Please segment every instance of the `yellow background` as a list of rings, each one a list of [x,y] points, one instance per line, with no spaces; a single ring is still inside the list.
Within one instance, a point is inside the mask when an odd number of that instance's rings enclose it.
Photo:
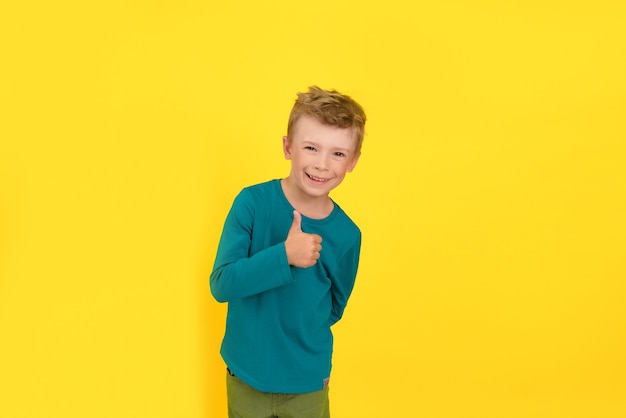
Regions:
[[[0,17],[0,417],[225,417],[224,368],[218,353],[226,309],[211,298],[207,282],[224,218],[234,196],[243,186],[287,175],[289,167],[280,150],[295,93],[315,84],[350,94],[366,108],[369,119],[361,162],[333,196],[362,228],[364,239],[358,283],[343,320],[337,327],[331,402],[334,417],[515,418],[519,417],[614,418],[626,416],[626,43],[626,7],[623,1],[411,1],[228,2],[146,0],[101,2],[2,2]]]

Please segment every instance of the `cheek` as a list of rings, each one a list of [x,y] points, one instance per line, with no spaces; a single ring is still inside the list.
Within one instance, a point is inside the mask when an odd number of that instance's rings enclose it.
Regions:
[[[296,154],[292,154],[292,164],[300,166],[304,165],[306,160],[302,155]]]
[[[348,171],[351,172],[355,167],[358,161],[358,157],[357,159],[351,160],[348,162],[347,167]]]
[[[339,173],[345,173],[349,171],[352,165],[347,162],[339,162],[336,166],[336,171]]]
[[[306,158],[301,155],[297,155],[292,157],[291,162],[292,168],[303,169],[308,166],[308,163]]]

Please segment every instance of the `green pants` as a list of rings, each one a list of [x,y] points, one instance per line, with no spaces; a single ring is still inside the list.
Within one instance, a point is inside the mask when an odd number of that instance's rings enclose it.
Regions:
[[[329,407],[328,387],[316,392],[297,394],[285,394],[260,392],[245,383],[235,376],[227,373],[228,418],[330,418]]]

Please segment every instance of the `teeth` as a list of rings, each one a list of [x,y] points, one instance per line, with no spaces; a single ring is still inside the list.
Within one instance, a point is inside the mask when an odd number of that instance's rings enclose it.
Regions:
[[[315,176],[308,175],[310,178],[316,181],[321,181],[319,182],[326,181],[326,179],[314,177]]]

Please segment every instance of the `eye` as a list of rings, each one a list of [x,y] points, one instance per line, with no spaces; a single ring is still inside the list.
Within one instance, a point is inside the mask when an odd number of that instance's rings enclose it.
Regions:
[[[304,149],[312,151],[315,151],[316,149],[315,147],[311,146],[305,146]]]
[[[335,154],[333,154],[337,157],[338,157],[342,158],[345,157],[345,153],[341,152],[335,152]]]

